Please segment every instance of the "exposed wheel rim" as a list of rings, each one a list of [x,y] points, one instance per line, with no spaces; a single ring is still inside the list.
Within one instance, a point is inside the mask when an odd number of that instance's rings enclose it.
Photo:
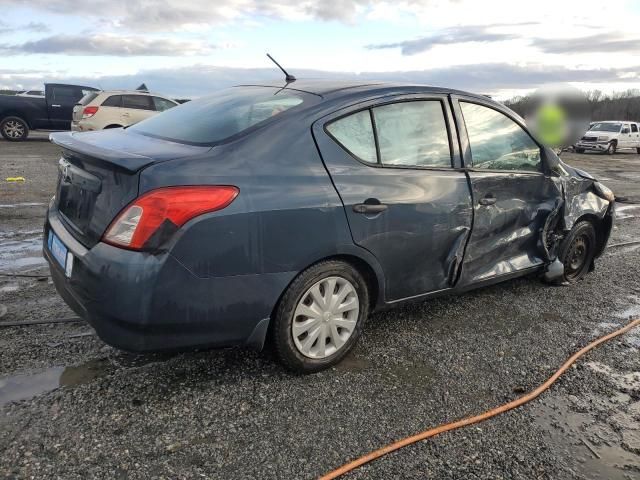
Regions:
[[[580,276],[585,268],[590,248],[590,238],[586,235],[580,235],[575,237],[568,249],[564,263],[565,275],[568,279],[574,279]]]
[[[12,138],[20,138],[24,135],[25,131],[25,126],[21,122],[14,120],[10,120],[5,122],[3,126],[3,131],[7,137]]]
[[[357,292],[353,284],[344,278],[336,276],[331,276],[317,282],[302,295],[295,309],[292,324],[292,336],[296,347],[301,354],[309,358],[318,359],[326,358],[334,354],[344,346],[355,330],[358,321],[360,301]]]

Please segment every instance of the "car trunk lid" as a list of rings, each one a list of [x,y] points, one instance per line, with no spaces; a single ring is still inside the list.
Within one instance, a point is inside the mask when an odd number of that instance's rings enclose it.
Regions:
[[[62,157],[59,161],[58,181],[55,201],[53,206],[58,212],[63,222],[73,236],[86,247],[90,248],[99,242],[105,230],[118,213],[138,196],[138,183],[140,171],[151,164],[167,160],[191,156],[206,152],[210,147],[199,147],[180,144],[152,138],[121,129],[100,132],[72,133],[56,133],[50,135],[51,141],[62,148]]]

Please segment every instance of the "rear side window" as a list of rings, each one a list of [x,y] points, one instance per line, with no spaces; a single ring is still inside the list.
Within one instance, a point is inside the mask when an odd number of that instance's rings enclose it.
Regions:
[[[451,154],[447,128],[445,123],[443,107],[441,101],[410,101],[381,106],[373,109],[380,153],[380,160],[383,165],[399,166],[408,166],[451,167]]]
[[[122,96],[120,95],[112,95],[105,100],[103,101],[102,106],[109,107],[121,107],[122,105]]]
[[[638,128],[636,124],[631,124],[631,132],[636,133],[638,132]]]
[[[99,92],[90,92],[88,93],[87,93],[82,97],[78,103],[83,106],[87,105],[91,102],[98,96]]]
[[[169,109],[177,105],[169,100],[154,96],[152,99],[154,104],[155,110],[161,112]]]
[[[541,171],[541,155],[540,148],[523,128],[504,114],[485,106],[466,102],[460,102],[469,140],[473,164],[474,168],[483,169],[504,170]]]
[[[140,95],[122,95],[122,104],[123,108],[137,109],[148,110],[153,110],[155,109],[152,104],[150,96]]]
[[[156,115],[140,122],[128,129],[143,134],[178,142],[192,144],[211,144],[225,140],[250,128],[267,122],[272,118],[301,104],[313,96],[305,93],[287,89],[264,87],[236,87],[220,91],[214,95],[194,100],[170,109],[161,115]]]
[[[370,111],[364,110],[333,122],[327,126],[327,130],[330,135],[349,152],[365,162],[373,163],[377,163],[377,157]]]
[[[421,100],[417,101],[400,102],[376,107],[355,113],[337,120],[327,125],[326,130],[342,147],[361,160],[370,163],[378,163],[389,166],[420,167],[451,167],[451,152],[447,127],[445,122],[443,106],[439,100]],[[376,151],[376,140],[379,157]]]

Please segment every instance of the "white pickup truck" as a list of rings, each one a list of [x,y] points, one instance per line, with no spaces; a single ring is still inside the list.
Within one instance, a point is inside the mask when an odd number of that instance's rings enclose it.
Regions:
[[[636,122],[622,121],[602,121],[592,123],[589,129],[575,145],[575,151],[582,154],[586,150],[605,152],[611,155],[619,150],[626,149],[635,149],[640,155],[640,124]]]

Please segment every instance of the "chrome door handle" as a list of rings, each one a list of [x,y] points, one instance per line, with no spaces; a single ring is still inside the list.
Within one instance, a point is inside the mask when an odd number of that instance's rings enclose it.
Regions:
[[[353,210],[355,213],[368,214],[375,214],[380,213],[387,210],[388,206],[383,204],[356,204],[353,206]]]
[[[487,196],[479,200],[479,204],[485,206],[495,205],[497,199],[495,197],[491,196]]]
[[[61,105],[57,104],[52,104],[51,107],[56,108],[61,108]]]

